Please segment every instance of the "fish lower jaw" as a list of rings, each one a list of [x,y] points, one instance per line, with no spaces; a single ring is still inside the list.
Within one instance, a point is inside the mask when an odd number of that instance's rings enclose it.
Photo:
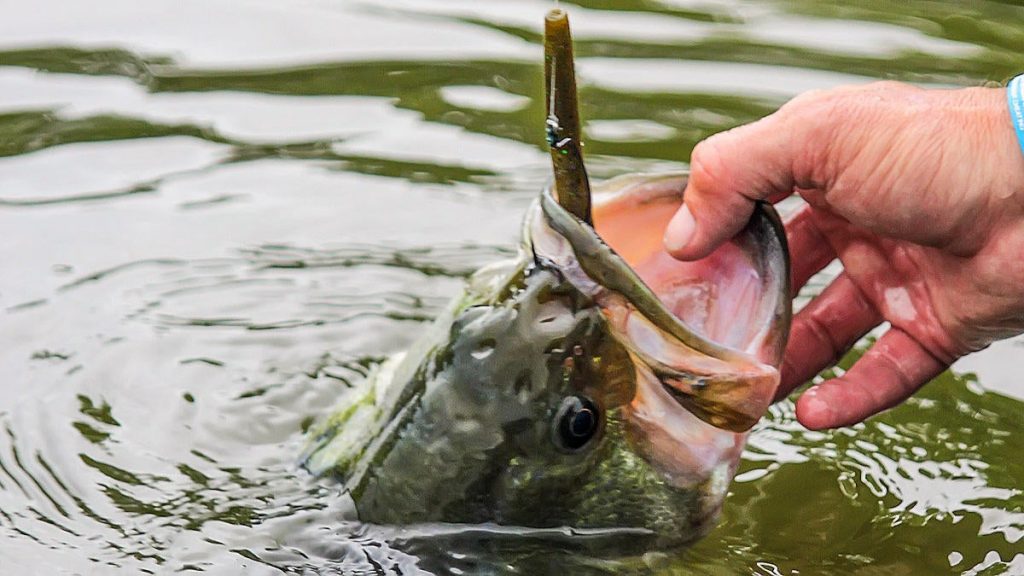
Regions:
[[[746,434],[717,428],[701,420],[681,405],[672,390],[646,369],[638,367],[637,389],[635,397],[628,409],[628,424],[630,439],[636,449],[651,466],[658,470],[671,485],[681,490],[692,490],[700,486],[700,491],[711,491],[723,496],[745,444]]]

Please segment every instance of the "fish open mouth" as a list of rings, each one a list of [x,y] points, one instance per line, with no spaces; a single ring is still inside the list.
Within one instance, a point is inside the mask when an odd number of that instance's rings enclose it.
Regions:
[[[597,300],[618,338],[661,382],[674,388],[684,407],[706,423],[738,432],[749,429],[763,414],[773,396],[790,319],[788,252],[783,228],[773,208],[758,202],[745,229],[710,255],[696,262],[677,262],[663,247],[662,236],[670,219],[682,204],[686,175],[633,175],[607,181],[603,186],[592,187],[584,165],[572,42],[567,14],[556,7],[545,18],[545,92],[548,105],[546,127],[554,178],[553,184],[541,194],[537,209],[531,212],[524,235],[527,249],[551,262],[582,292]]]
[[[576,286],[599,302],[618,336],[682,406],[701,419],[717,427],[738,431],[747,430],[761,417],[774,395],[791,312],[789,295],[788,254],[781,222],[771,206],[758,205],[745,229],[706,258],[692,262],[677,261],[663,248],[662,235],[669,221],[681,205],[687,177],[683,174],[632,175],[609,180],[593,189],[593,226],[588,225],[561,207],[550,188],[540,196],[540,218],[531,218],[533,251],[553,261]]]
[[[632,178],[632,186],[613,179],[594,189],[594,227],[597,234],[627,264],[673,316],[688,329],[711,344],[746,353],[767,364],[777,365],[780,360],[786,331],[778,322],[788,313],[788,270],[783,230],[777,216],[770,207],[760,206],[745,230],[704,259],[691,262],[677,260],[666,251],[662,241],[664,230],[682,203],[686,177],[677,174],[645,179]]]

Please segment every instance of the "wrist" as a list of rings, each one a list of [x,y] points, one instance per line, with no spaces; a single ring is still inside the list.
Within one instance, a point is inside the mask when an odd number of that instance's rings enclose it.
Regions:
[[[989,158],[982,158],[977,168],[990,170],[992,180],[989,184],[994,195],[999,198],[1015,197],[1024,204],[1024,151],[1018,138],[1011,113],[1006,88],[973,88],[965,90],[971,99],[977,101],[977,127],[981,131],[978,151]],[[965,152],[965,159],[975,154]]]

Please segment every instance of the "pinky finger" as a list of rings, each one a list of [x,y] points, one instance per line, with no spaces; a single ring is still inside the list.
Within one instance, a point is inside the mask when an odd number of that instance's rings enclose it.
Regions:
[[[949,366],[939,361],[911,336],[898,328],[891,328],[841,377],[825,381],[804,393],[797,402],[797,419],[807,428],[816,430],[852,425],[904,401]]]

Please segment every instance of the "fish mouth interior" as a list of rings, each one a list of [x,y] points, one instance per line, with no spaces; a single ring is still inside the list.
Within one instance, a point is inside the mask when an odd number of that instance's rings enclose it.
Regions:
[[[599,189],[595,190],[593,215],[595,231],[635,272],[667,309],[695,333],[714,343],[749,353],[767,362],[765,347],[774,318],[778,287],[767,281],[755,254],[751,253],[750,245],[733,238],[704,259],[691,262],[678,261],[666,251],[663,242],[664,230],[682,202],[685,177],[638,181],[622,190],[612,179],[604,189],[620,188],[616,192],[604,193]]]

